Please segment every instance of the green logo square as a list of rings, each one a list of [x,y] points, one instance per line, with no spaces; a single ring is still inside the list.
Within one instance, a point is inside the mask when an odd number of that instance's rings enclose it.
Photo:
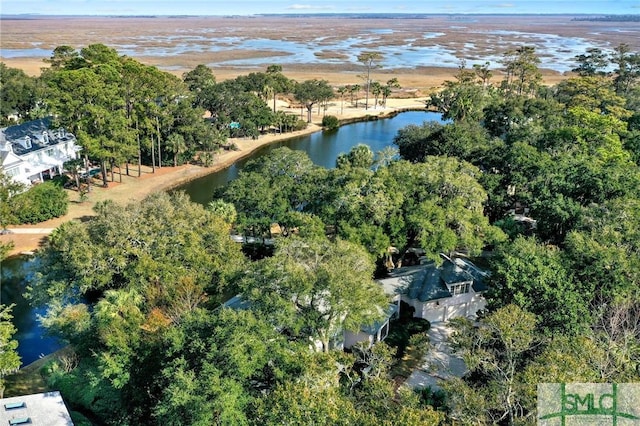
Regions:
[[[546,426],[559,425],[565,426],[600,425],[604,426],[609,425],[625,426],[630,425],[640,425],[640,383],[622,383],[618,384],[606,383],[545,383],[538,384],[537,395],[538,424]]]

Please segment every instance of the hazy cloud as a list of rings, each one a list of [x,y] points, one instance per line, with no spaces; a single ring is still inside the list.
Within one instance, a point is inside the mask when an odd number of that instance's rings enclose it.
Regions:
[[[334,7],[330,5],[322,6],[317,5],[301,4],[294,4],[290,6],[289,5],[288,9],[295,10],[325,10],[334,9]]]
[[[235,0],[231,2],[215,2],[203,0],[182,0],[178,3],[174,0],[0,0],[1,15],[29,13],[44,14],[150,14],[160,15],[181,14],[203,14],[208,15],[235,14],[248,15],[253,14],[286,13],[352,12],[390,13],[395,12],[428,13],[548,13],[615,14],[636,14],[640,8],[640,0],[456,0],[394,0],[385,2],[370,0],[269,0]]]

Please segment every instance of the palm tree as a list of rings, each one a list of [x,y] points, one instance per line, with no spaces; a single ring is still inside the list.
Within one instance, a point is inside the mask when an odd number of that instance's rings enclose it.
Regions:
[[[351,97],[351,101],[353,105],[353,99],[355,94],[355,108],[358,108],[358,94],[361,90],[361,86],[357,84],[356,84],[349,86],[349,88]]]
[[[286,118],[286,114],[282,111],[277,111],[273,116],[273,122],[272,124],[276,126],[278,129],[279,133],[282,133]]]
[[[388,146],[381,150],[376,153],[374,164],[376,170],[381,167],[386,167],[393,161],[398,158],[399,153],[397,148]]]
[[[165,145],[174,155],[174,167],[177,167],[177,159],[180,154],[186,152],[187,148],[184,138],[181,134],[175,133],[170,134],[165,143]]]
[[[379,82],[375,81],[370,83],[370,87],[371,85],[371,91],[375,98],[374,107],[375,110],[377,107],[379,97],[382,92],[382,86]]]
[[[386,82],[386,85],[382,87],[382,95],[383,97],[382,102],[384,107],[386,108],[386,104],[388,96],[391,95],[393,87],[394,88],[398,89],[401,87],[399,83],[397,78],[394,77]]]
[[[347,86],[342,86],[337,89],[337,92],[340,96],[341,104],[341,115],[343,114],[344,96],[347,92],[349,90]]]
[[[276,112],[275,93],[275,91],[273,87],[269,85],[264,85],[262,89],[262,99],[266,102],[272,98],[273,96],[274,98],[273,111]]]

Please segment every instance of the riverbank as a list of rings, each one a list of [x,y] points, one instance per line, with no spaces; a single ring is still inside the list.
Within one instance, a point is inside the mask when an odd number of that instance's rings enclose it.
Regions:
[[[55,360],[59,360],[65,358],[69,359],[74,352],[70,346],[65,346],[55,352],[42,357],[12,374],[6,376],[5,383],[4,397],[17,396],[45,392],[52,390],[48,386],[44,378],[41,373],[41,369],[49,362]]]
[[[110,182],[108,188],[95,185],[86,200],[81,201],[78,192],[67,189],[70,201],[68,213],[61,217],[33,225],[22,225],[8,228],[14,232],[0,236],[0,242],[5,243],[12,242],[14,246],[9,255],[16,255],[37,250],[46,240],[48,233],[63,223],[70,220],[85,220],[94,215],[93,206],[100,201],[110,200],[122,204],[142,199],[152,193],[170,189],[195,179],[224,169],[250,155],[256,150],[266,145],[296,137],[308,135],[322,130],[321,123],[323,114],[319,114],[314,110],[311,124],[304,130],[289,133],[261,135],[257,140],[246,138],[229,140],[239,148],[233,151],[223,151],[215,156],[213,164],[209,167],[188,164],[176,167],[168,167],[156,168],[155,172],[149,167],[143,165],[139,178],[137,165],[130,165],[128,177],[123,170],[122,183],[116,169],[115,182]],[[358,108],[351,106],[350,102],[337,101],[329,105],[326,114],[336,116],[343,122],[350,122],[367,119],[369,117],[388,117],[403,111],[424,109],[426,98],[388,98],[386,109],[379,106],[365,109],[361,100],[358,104]],[[299,109],[292,109],[287,103],[279,102],[277,108],[292,113],[300,113]]]

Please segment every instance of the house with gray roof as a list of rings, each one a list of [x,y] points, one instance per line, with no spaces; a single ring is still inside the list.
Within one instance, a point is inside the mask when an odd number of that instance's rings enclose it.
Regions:
[[[414,266],[398,268],[389,273],[391,277],[379,280],[386,293],[399,302],[403,302],[414,309],[413,317],[426,319],[431,322],[439,322],[462,316],[472,318],[476,316],[478,311],[484,309],[487,304],[483,294],[488,289],[486,285],[487,272],[481,270],[468,260],[464,258],[456,257],[452,258],[442,255],[444,262],[440,265],[430,263]]]
[[[398,316],[399,312],[399,306],[397,302],[389,304],[388,308],[385,311],[382,320],[378,321],[373,324],[363,326],[357,331],[343,330],[343,348],[350,349],[360,343],[364,343],[369,347],[374,344],[383,340],[388,336],[390,325],[390,321]]]
[[[51,116],[17,125],[0,129],[0,170],[15,181],[29,186],[42,181],[46,178],[55,176],[63,173],[63,166],[64,162],[77,158],[81,149],[76,142],[76,138],[73,134],[66,132],[63,128],[51,129],[52,121]]]
[[[395,301],[389,304],[387,308],[381,310],[382,318],[381,320],[369,325],[363,325],[359,330],[354,331],[343,329],[339,330],[330,340],[330,347],[336,349],[350,349],[360,342],[365,342],[369,346],[385,339],[389,332],[389,324],[391,319],[397,317],[399,310],[398,302]],[[222,308],[229,308],[235,310],[251,310],[251,303],[242,296],[242,294],[238,294],[228,300],[219,307]],[[322,342],[319,340],[312,340],[312,345],[317,351],[322,351]]]
[[[73,426],[72,419],[59,391],[48,392],[0,399],[0,425],[8,425],[12,426],[23,425],[54,426]]]

